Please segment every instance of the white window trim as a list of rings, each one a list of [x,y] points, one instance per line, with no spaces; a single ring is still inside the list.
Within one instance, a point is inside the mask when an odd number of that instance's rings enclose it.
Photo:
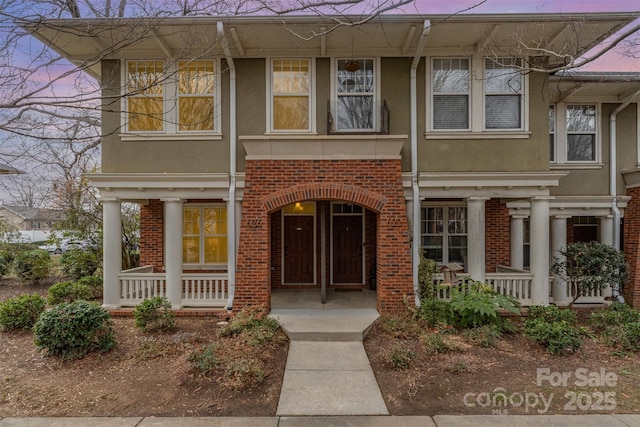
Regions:
[[[485,63],[486,56],[477,61],[475,56],[474,59],[476,63],[480,62],[482,69],[481,76],[483,76],[480,82],[482,87],[482,108],[480,109],[482,112],[482,132],[489,132],[501,133],[510,132],[521,132],[529,130],[528,121],[529,114],[528,107],[529,102],[525,102],[525,99],[528,100],[528,88],[529,86],[528,73],[521,72],[521,91],[518,95],[520,96],[521,125],[519,128],[497,129],[486,127],[486,111],[485,106],[487,93],[486,92],[484,83]],[[526,63],[520,57],[520,64]],[[475,75],[476,70],[474,69],[471,75]],[[514,93],[504,94],[507,95],[517,95]],[[502,59],[506,57],[500,57],[496,59]],[[476,109],[472,108],[472,112]]]
[[[363,56],[359,56],[354,59],[371,59],[374,63],[374,70],[373,117],[373,129],[338,129],[336,124],[336,133],[372,133],[379,132],[380,120],[380,113],[382,105],[380,96],[381,92],[381,62],[380,57],[374,56]],[[337,73],[338,65],[338,60],[348,60],[353,58],[345,57],[332,57],[330,66],[331,72],[331,80],[330,84],[331,96],[331,114],[337,122],[338,106]]]
[[[188,263],[182,262],[183,269],[189,270],[216,269],[226,270],[228,266],[229,257],[227,252],[227,263]],[[184,216],[184,208],[225,208],[228,216],[228,205],[225,203],[183,203],[182,207]],[[199,236],[200,240],[199,249],[200,251],[199,256],[201,260],[204,260],[204,233],[201,231]],[[182,238],[184,239],[184,228],[181,231]],[[229,239],[229,231],[227,230],[226,238]],[[203,221],[205,217],[201,216],[201,221]]]
[[[189,61],[188,59],[180,58],[169,63],[165,59],[155,58],[146,59],[126,60],[121,70],[121,90],[122,94],[121,105],[121,122],[123,131],[120,135],[122,141],[149,140],[160,140],[171,139],[178,135],[182,138],[197,140],[212,139],[221,139],[221,115],[222,111],[221,92],[221,58],[201,58],[197,61],[214,61],[215,86],[214,93],[214,130],[208,131],[179,131],[179,116],[177,74],[177,65],[179,61]],[[128,126],[128,116],[126,95],[128,88],[127,64],[131,62],[148,61],[161,61],[163,65],[163,131],[129,131]]]
[[[452,207],[464,207],[467,211],[466,223],[467,229],[467,233],[465,234],[467,238],[467,253],[468,251],[470,236],[468,230],[468,204],[465,202],[449,202],[445,201],[437,202],[428,202],[421,203],[420,209],[420,227],[421,227],[423,219],[422,213],[424,208],[442,208],[444,213],[447,208]],[[446,224],[443,223],[442,246],[442,253],[443,257],[442,264],[450,262],[448,259],[448,252],[449,248],[448,241],[444,236],[449,234],[447,230],[445,234]],[[429,234],[423,234],[420,229],[420,250],[423,251],[422,240],[423,236],[429,236]],[[454,234],[454,236],[461,236],[461,234]],[[465,265],[465,271],[469,268]]]
[[[316,57],[310,57],[296,58],[294,57],[269,57],[265,59],[267,96],[266,97],[266,123],[265,128],[268,131],[264,135],[283,134],[316,134],[316,82],[315,72],[316,66]],[[273,98],[272,78],[273,64],[273,60],[288,60],[286,59],[299,60],[305,59],[309,61],[309,83],[310,87],[309,94],[309,129],[305,130],[278,130],[273,128]]]
[[[582,103],[558,103],[554,105],[555,109],[555,131],[556,141],[555,145],[556,155],[555,162],[549,162],[553,165],[562,165],[565,167],[580,169],[598,168],[602,166],[602,143],[601,104],[596,102],[584,102]],[[594,105],[596,117],[595,144],[595,161],[571,161],[567,159],[567,149],[566,112],[569,105]]]
[[[521,94],[522,102],[521,112],[522,116],[521,121],[522,127],[518,129],[485,129],[484,116],[484,63],[485,55],[462,56],[443,56],[429,56],[425,57],[427,65],[425,75],[425,98],[427,104],[425,110],[426,116],[425,121],[428,125],[425,135],[425,139],[529,139],[531,133],[529,127],[529,77],[527,73],[522,74],[522,81],[523,89]],[[469,129],[463,130],[444,130],[434,129],[433,124],[432,79],[433,59],[441,59],[444,58],[462,58],[470,60],[470,78],[471,82],[470,95],[470,111],[469,115],[470,125]],[[479,79],[474,79],[473,76],[483,76]]]

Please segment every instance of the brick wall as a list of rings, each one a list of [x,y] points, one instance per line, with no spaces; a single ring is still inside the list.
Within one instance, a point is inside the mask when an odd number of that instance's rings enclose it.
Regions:
[[[624,214],[624,251],[630,267],[630,275],[628,280],[623,289],[623,295],[627,303],[638,309],[640,308],[640,188],[630,188],[626,190],[626,195],[631,197]]]
[[[141,205],[140,210],[140,266],[154,265],[154,272],[161,272],[163,268],[163,237],[164,233],[163,226],[163,218],[164,212],[163,207],[164,203],[159,200],[150,200],[147,205]]]
[[[273,251],[271,244],[271,213],[290,203],[308,200],[340,200],[359,204],[378,214],[376,251],[377,298],[378,310],[382,313],[398,312],[405,308],[404,298],[413,294],[408,225],[405,209],[400,160],[281,161],[253,160],[247,161],[238,257],[234,309],[249,305],[270,305],[271,280],[270,264]]]
[[[508,209],[506,203],[502,203],[499,199],[491,199],[486,201],[485,206],[485,264],[487,272],[495,272],[498,265],[509,265],[510,259],[510,218]],[[473,239],[473,236],[468,237]]]

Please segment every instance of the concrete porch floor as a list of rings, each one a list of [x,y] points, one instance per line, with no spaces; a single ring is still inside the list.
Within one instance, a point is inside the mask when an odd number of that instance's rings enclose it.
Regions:
[[[271,296],[271,306],[272,310],[292,309],[306,309],[310,310],[319,309],[371,309],[376,310],[376,291],[370,290],[346,290],[342,291],[333,289],[328,289],[326,302],[322,305],[321,298],[321,293],[320,289],[273,289]]]

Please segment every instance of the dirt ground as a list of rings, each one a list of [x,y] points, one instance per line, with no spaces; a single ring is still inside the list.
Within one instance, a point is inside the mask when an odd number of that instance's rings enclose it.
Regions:
[[[187,372],[187,356],[195,349],[217,340],[217,318],[178,318],[175,330],[162,334],[146,334],[135,328],[133,317],[113,318],[119,347],[106,354],[93,354],[81,360],[62,361],[54,357],[43,357],[34,345],[32,332],[0,333],[0,417],[17,416],[274,416],[276,411],[288,348],[286,339],[265,349],[266,378],[260,385],[236,390],[220,377],[208,378],[195,376]],[[636,355],[619,357],[595,340],[586,339],[583,351],[572,355],[553,356],[519,334],[505,335],[494,349],[471,346],[460,340],[459,351],[428,356],[417,337],[396,336],[379,321],[366,338],[365,345],[373,369],[390,412],[394,415],[478,414],[506,413],[515,414],[640,413],[640,358]],[[48,283],[38,286],[23,286],[3,278],[0,282],[0,302],[25,292],[46,295]],[[392,369],[386,359],[390,349],[398,344],[411,349],[415,357],[413,365],[403,370]],[[566,385],[554,383],[555,375],[566,376]],[[538,369],[546,369],[549,376],[540,375],[542,383],[538,387]],[[581,386],[582,377],[590,378],[593,386]]]

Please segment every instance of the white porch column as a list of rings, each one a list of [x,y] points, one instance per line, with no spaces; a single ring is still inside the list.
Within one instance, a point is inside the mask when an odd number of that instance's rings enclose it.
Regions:
[[[543,196],[539,196],[531,199],[530,232],[530,269],[534,276],[532,280],[532,301],[534,305],[549,305],[549,299],[549,228],[549,197]]]
[[[472,279],[483,282],[485,281],[485,203],[488,197],[471,197],[467,199],[467,231],[468,235],[467,242],[467,271],[470,275]]]
[[[606,216],[604,217],[600,217],[600,234],[599,238],[600,242],[607,245],[612,246],[614,245],[614,216]],[[602,297],[608,297],[612,296],[612,289],[610,285],[602,290]]]
[[[167,297],[172,305],[172,309],[182,309],[182,303],[182,242],[183,212],[182,200],[179,198],[165,198],[161,199],[165,205],[165,235],[164,250]]]
[[[557,258],[561,261],[566,260],[560,253],[561,250],[566,247],[567,225],[567,219],[571,216],[557,215],[552,218],[551,228],[552,232],[551,245],[551,251],[552,261]],[[566,305],[570,303],[571,299],[568,295],[567,281],[554,274],[552,289],[553,302],[557,305]]]
[[[510,219],[510,267],[522,270],[524,265],[524,258],[523,254],[524,242],[524,216],[512,216]]]
[[[101,198],[103,205],[103,307],[107,309],[116,309],[120,307],[120,286],[118,276],[122,269],[122,243],[121,220],[121,201],[115,198],[105,198]]]

